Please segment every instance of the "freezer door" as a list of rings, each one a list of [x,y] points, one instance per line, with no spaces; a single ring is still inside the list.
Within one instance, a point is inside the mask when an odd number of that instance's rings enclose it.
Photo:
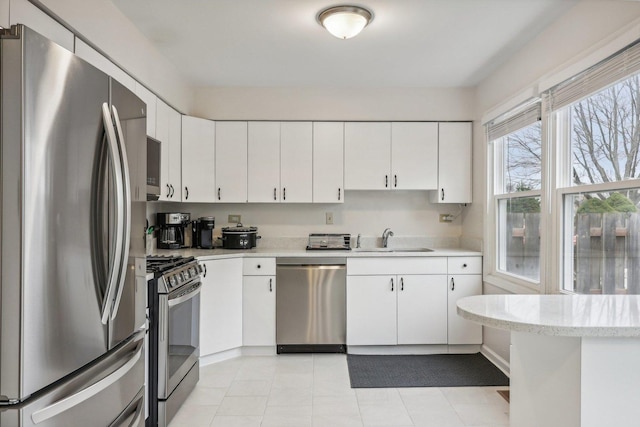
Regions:
[[[0,426],[39,427],[96,426],[125,425],[141,425],[139,420],[136,424],[121,424],[128,419],[135,421],[144,417],[144,404],[140,402],[140,398],[144,399],[143,387],[144,377],[144,331],[141,331],[95,363],[55,385],[39,396],[28,400],[23,409],[0,412]],[[131,408],[134,404],[137,409]]]

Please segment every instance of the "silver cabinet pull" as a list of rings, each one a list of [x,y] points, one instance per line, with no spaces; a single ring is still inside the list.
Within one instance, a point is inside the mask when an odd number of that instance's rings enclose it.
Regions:
[[[394,289],[394,280],[395,279],[391,278],[391,290],[393,293]]]
[[[403,291],[404,289],[404,285],[403,278],[400,279],[401,289],[399,290]]]
[[[444,187],[443,189],[442,187],[441,192],[441,200],[444,201],[445,197]]]
[[[455,284],[453,276],[451,279],[451,289],[453,292],[455,288]]]
[[[207,268],[206,264],[203,264],[204,270],[203,278],[204,277],[208,276],[207,275]]]
[[[283,200],[286,200],[286,188],[283,188]]]
[[[385,175],[385,188],[388,188],[388,175]]]
[[[269,291],[272,292],[272,280],[274,279],[270,278],[269,281]]]
[[[274,201],[278,200],[277,199],[277,189],[275,188],[274,187],[273,196]]]
[[[338,199],[340,202],[341,198],[341,188],[339,188],[338,191]]]
[[[189,196],[189,191],[187,186],[185,186],[185,200],[188,200]]]
[[[217,191],[218,195],[218,200],[221,200],[221,188],[218,188],[218,193]]]
[[[167,193],[166,197],[169,198],[171,193],[170,187],[169,184],[166,184],[167,189]]]
[[[397,175],[394,175],[394,187],[397,188]]]

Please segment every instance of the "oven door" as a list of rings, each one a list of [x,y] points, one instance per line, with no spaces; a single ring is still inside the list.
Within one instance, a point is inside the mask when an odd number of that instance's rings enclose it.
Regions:
[[[193,366],[198,363],[199,351],[199,339],[200,297],[201,283],[199,279],[170,293],[159,296],[159,317],[158,374],[158,399],[167,399]]]

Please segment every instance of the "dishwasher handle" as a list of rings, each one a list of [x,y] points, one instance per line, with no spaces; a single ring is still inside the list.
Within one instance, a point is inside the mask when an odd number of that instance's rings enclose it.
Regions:
[[[323,267],[342,268],[346,268],[346,258],[333,257],[321,258],[297,257],[299,258],[276,258],[276,268],[301,267]]]

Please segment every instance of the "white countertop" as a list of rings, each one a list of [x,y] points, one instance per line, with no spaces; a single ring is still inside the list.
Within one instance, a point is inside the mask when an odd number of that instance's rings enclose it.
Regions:
[[[609,337],[640,337],[640,296],[636,295],[483,295],[463,298],[457,302],[457,313],[465,319],[491,327],[515,331],[554,336]]]
[[[185,256],[193,256],[203,260],[240,257],[439,257],[462,256],[482,256],[481,252],[463,249],[444,249],[433,248],[433,252],[404,252],[400,249],[394,249],[394,252],[366,252],[338,250],[334,251],[326,250],[316,250],[308,251],[304,249],[255,248],[248,250],[218,249],[194,249],[168,250],[156,249],[154,255],[166,255],[173,254]]]

